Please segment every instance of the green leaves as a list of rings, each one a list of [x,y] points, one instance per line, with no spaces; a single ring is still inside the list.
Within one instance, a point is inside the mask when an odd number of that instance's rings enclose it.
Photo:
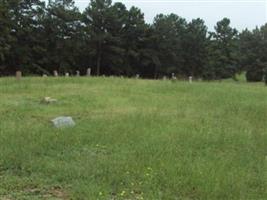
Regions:
[[[152,24],[145,24],[144,13],[137,7],[128,8],[121,2],[112,3],[111,0],[91,0],[87,8],[81,13],[75,5],[75,0],[49,0],[47,6],[42,0],[0,0],[0,75],[14,74],[15,70],[20,69],[25,74],[41,74],[45,72],[51,74],[55,70],[60,72],[74,74],[78,69],[82,75],[86,73],[87,68],[91,68],[94,75],[123,75],[132,77],[138,74],[145,78],[160,78],[164,76],[169,76],[173,73],[180,77],[185,78],[192,76],[196,78],[213,79],[234,78],[236,74],[245,71],[251,74],[263,75],[263,71],[266,67],[267,59],[267,25],[252,31],[245,30],[240,35],[230,24],[230,19],[224,18],[216,24],[214,32],[209,33],[204,21],[198,18],[188,22],[183,18],[175,14],[160,14],[156,16]]]

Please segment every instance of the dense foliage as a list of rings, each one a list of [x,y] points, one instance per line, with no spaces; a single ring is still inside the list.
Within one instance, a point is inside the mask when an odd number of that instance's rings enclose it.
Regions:
[[[251,31],[245,30],[240,33],[230,26],[230,20],[225,18],[217,23],[213,32],[209,32],[203,20],[197,19],[188,22],[183,18],[175,14],[164,15],[160,14],[156,16],[152,24],[145,23],[144,15],[140,9],[133,7],[129,9],[122,3],[113,3],[109,0],[92,0],[84,11],[80,12],[73,0],[50,0],[46,3],[40,0],[0,0],[0,75],[7,75],[14,74],[16,70],[22,70],[24,74],[51,74],[55,69],[61,73],[67,72],[73,75],[78,69],[83,75],[90,66],[94,75],[122,75],[131,77],[137,74],[146,78],[159,78],[165,76],[169,76],[173,73],[182,78],[190,76],[205,79],[214,79],[235,78],[236,74],[245,71],[248,81],[262,81],[264,77],[264,70],[267,66],[267,25],[261,27]]]

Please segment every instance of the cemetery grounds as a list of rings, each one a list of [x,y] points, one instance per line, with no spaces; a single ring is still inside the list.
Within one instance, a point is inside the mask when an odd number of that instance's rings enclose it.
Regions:
[[[191,84],[182,81],[144,80],[113,78],[47,78],[23,78],[18,81],[13,78],[0,78],[0,200],[27,199],[145,199],[151,200],[168,199],[267,199],[267,88],[262,84],[252,84],[241,82],[195,82]],[[51,120],[59,116],[71,116],[77,125],[71,127],[58,129],[52,125]],[[41,101],[45,97],[54,98],[58,101],[47,105]]]

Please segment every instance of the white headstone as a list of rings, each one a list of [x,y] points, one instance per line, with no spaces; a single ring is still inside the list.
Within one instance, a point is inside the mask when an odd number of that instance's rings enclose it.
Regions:
[[[69,77],[69,73],[65,73],[65,77]]]
[[[57,100],[50,97],[44,97],[41,102],[45,104],[49,104],[57,102]]]
[[[80,75],[80,71],[78,69],[76,72],[76,76],[79,77]]]
[[[173,72],[172,75],[172,80],[177,80],[177,78]]]
[[[87,76],[91,76],[91,68],[88,68],[87,71]]]
[[[193,77],[191,76],[189,76],[189,83],[192,83],[193,79]]]
[[[140,77],[140,75],[138,74],[136,74],[136,79],[139,79]]]
[[[54,70],[53,73],[55,77],[58,77],[58,73],[57,70]]]

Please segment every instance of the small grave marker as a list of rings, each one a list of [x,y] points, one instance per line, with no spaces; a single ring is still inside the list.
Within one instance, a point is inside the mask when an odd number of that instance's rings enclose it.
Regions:
[[[52,120],[52,122],[56,128],[61,128],[72,127],[76,125],[72,118],[70,117],[60,116],[62,117],[58,117]]]
[[[16,71],[16,79],[19,80],[20,80],[22,76],[22,72],[20,71]]]
[[[173,82],[175,80],[177,80],[177,78],[173,72],[172,74],[172,78]]]
[[[58,73],[57,70],[54,70],[53,73],[55,77],[58,77]]]
[[[50,97],[44,97],[41,101],[41,103],[47,104],[56,103],[57,101],[57,100]]]
[[[189,83],[192,83],[193,81],[193,77],[191,76],[189,76]]]
[[[91,68],[88,68],[87,71],[87,76],[91,76]]]

